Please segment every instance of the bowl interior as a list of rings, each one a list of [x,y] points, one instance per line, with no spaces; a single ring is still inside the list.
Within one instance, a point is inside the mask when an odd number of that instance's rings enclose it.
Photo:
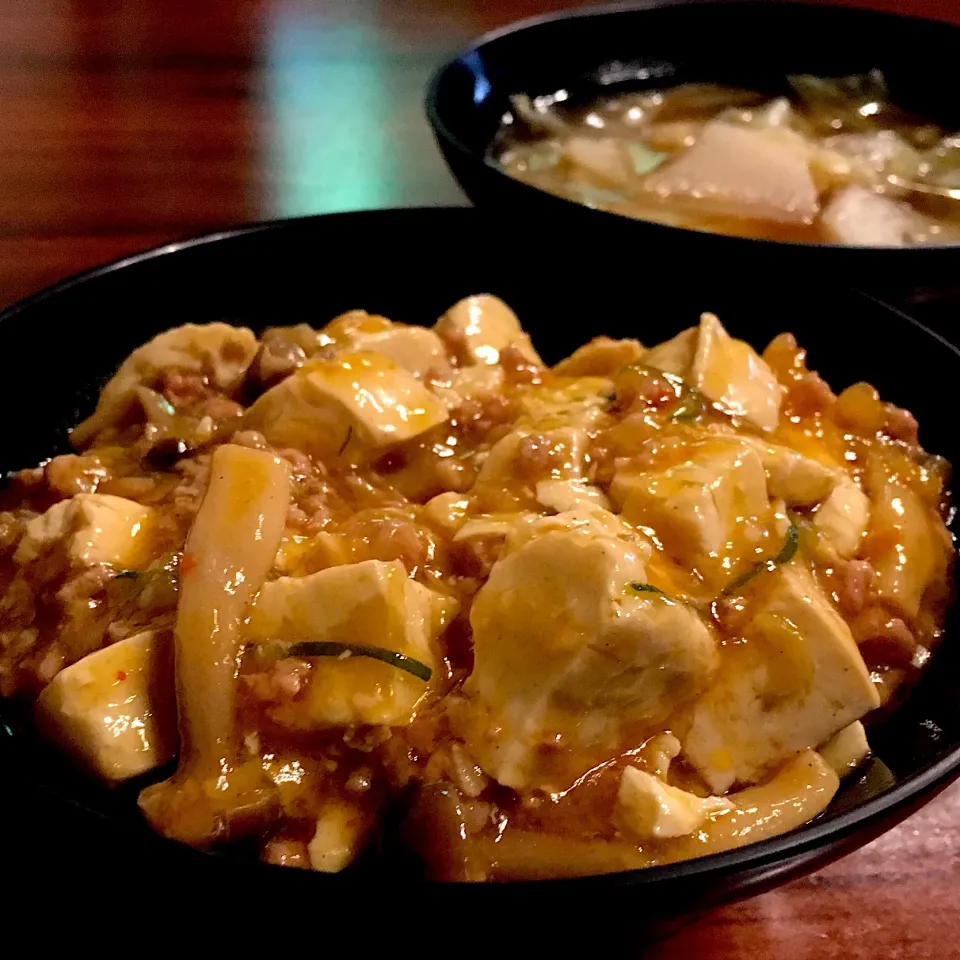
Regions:
[[[921,424],[921,438],[929,450],[960,462],[960,439],[947,391],[960,377],[960,353],[914,322],[869,298],[851,292],[738,283],[710,288],[692,283],[665,284],[639,270],[634,256],[567,254],[554,238],[533,235],[529,226],[462,210],[384,212],[315,218],[252,229],[157,256],[147,256],[61,286],[0,314],[0,352],[25,360],[30,376],[26,395],[23,377],[0,377],[0,408],[9,411],[0,463],[4,472],[32,465],[66,448],[66,429],[91,409],[99,388],[129,351],[163,329],[183,323],[223,320],[256,328],[305,322],[318,326],[344,310],[360,307],[405,322],[431,324],[452,302],[469,293],[493,291],[513,306],[547,361],[555,361],[594,335],[634,336],[651,345],[694,323],[703,309],[718,313],[731,332],[762,348],[777,332],[791,331],[808,350],[810,362],[837,390],[860,379],[874,383],[886,399],[913,410]],[[845,784],[823,822],[851,830],[865,803],[897,795],[908,800],[920,775],[949,758],[960,761],[960,704],[954,679],[960,672],[956,613],[948,622],[948,638],[905,705],[877,725],[870,738],[878,756],[859,776]],[[12,729],[0,725],[0,759],[17,774],[8,803],[37,783],[85,808],[125,820],[144,836],[129,794],[108,794],[76,777],[21,729],[18,716],[0,702]],[[790,837],[757,846],[778,851],[795,842]],[[511,239],[522,234],[526,241],[522,249]]]
[[[650,0],[646,3],[593,8],[528,21],[489,35],[437,73],[429,95],[428,109],[439,128],[458,148],[483,157],[493,139],[512,94],[547,95],[564,88],[576,102],[628,91],[710,81],[757,89],[775,95],[789,93],[786,76],[801,73],[832,77],[883,70],[893,102],[949,129],[960,127],[960,105],[953,93],[953,66],[960,51],[960,29],[940,23],[864,10],[817,5],[729,0]]]

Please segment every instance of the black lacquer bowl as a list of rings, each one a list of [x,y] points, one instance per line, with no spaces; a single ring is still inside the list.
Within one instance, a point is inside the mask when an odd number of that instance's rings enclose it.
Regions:
[[[850,285],[902,295],[918,287],[956,284],[960,275],[960,244],[909,248],[845,247],[738,238],[636,220],[559,198],[507,176],[487,155],[511,94],[547,95],[566,88],[571,102],[589,102],[601,96],[692,82],[719,82],[784,95],[790,92],[786,76],[802,73],[832,78],[882,69],[894,102],[951,129],[960,129],[960,100],[955,95],[955,65],[960,59],[960,29],[948,24],[860,9],[754,0],[641,0],[637,3],[583,8],[523,21],[486,35],[435,73],[426,95],[427,114],[444,157],[465,192],[476,205],[549,218],[570,230],[578,246],[629,247],[660,268],[675,269],[676,258],[720,274],[783,271],[783,277],[826,277]]]
[[[129,351],[166,327],[189,322],[226,321],[253,326],[324,322],[346,309],[361,307],[406,322],[430,324],[455,300],[472,292],[496,292],[515,308],[546,360],[553,362],[599,333],[657,342],[696,322],[700,310],[715,310],[733,333],[761,347],[780,331],[791,331],[809,351],[810,361],[836,389],[865,378],[888,399],[915,411],[926,447],[960,463],[960,438],[948,392],[960,379],[960,352],[907,317],[857,292],[713,287],[692,280],[676,285],[636,281],[628,262],[607,256],[560,261],[549,242],[522,225],[467,210],[435,209],[336,215],[254,226],[144,253],[62,283],[0,313],[0,348],[11,374],[0,379],[0,408],[6,412],[0,468],[7,471],[29,466],[66,448],[67,428],[92,408],[98,389]],[[419,892],[415,874],[373,859],[336,878],[248,862],[235,855],[203,854],[156,837],[139,820],[133,786],[109,794],[75,774],[57,754],[37,742],[13,704],[0,704],[0,847],[6,877],[49,877],[55,868],[57,888],[117,902],[129,884],[141,890],[154,883],[176,892],[180,907],[228,892],[239,903],[336,906],[338,911],[410,897],[435,921],[440,905],[454,919],[487,907],[501,912],[482,914],[568,934],[576,924],[600,924],[604,930],[675,917],[722,901],[743,897],[824,864],[887,830],[936,793],[960,771],[960,640],[953,617],[945,640],[907,702],[870,733],[877,757],[841,790],[830,809],[816,821],[787,835],[728,853],[644,871],[564,881],[494,885],[435,886]],[[577,907],[563,916],[526,911],[533,902],[554,907],[568,901]],[[852,327],[870,335],[844,335]],[[24,879],[17,889],[36,889]]]

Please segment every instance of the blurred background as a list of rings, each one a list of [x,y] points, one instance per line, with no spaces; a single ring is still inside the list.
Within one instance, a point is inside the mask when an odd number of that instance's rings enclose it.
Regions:
[[[423,116],[423,87],[432,70],[476,35],[521,17],[582,5],[570,0],[85,0],[0,0],[0,300],[4,305],[61,276],[141,248],[243,221],[354,209],[466,202],[441,161]],[[949,0],[878,0],[856,4],[960,21],[960,4]]]

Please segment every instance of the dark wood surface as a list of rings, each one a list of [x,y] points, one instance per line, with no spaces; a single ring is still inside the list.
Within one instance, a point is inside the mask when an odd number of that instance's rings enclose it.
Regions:
[[[464,203],[443,165],[422,116],[421,91],[430,71],[472,36],[511,20],[575,2],[523,0],[44,0],[0,0],[0,304],[8,303],[62,276],[138,249],[230,224],[279,216],[392,206]],[[742,904],[713,911],[651,950],[650,957],[749,958],[756,960],[921,960],[960,957],[960,786],[956,786],[880,840],[819,873]],[[878,0],[872,6],[960,20],[959,0]]]

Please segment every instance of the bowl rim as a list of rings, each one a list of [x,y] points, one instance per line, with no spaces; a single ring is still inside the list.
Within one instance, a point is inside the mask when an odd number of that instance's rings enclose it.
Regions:
[[[471,162],[480,162],[497,176],[549,197],[573,210],[589,210],[601,216],[615,218],[619,223],[637,222],[670,231],[675,238],[692,233],[707,237],[714,236],[754,247],[769,247],[804,250],[847,251],[854,253],[921,256],[923,251],[960,254],[960,239],[952,243],[934,243],[908,247],[828,243],[810,243],[793,240],[774,240],[730,235],[695,227],[685,227],[632,217],[615,211],[592,207],[524,183],[511,177],[484,153],[480,154],[450,130],[438,107],[438,93],[448,74],[456,67],[477,56],[484,47],[503,38],[557,22],[584,19],[600,19],[610,15],[648,12],[675,7],[735,7],[793,8],[828,16],[839,13],[876,22],[925,24],[955,34],[960,50],[960,26],[948,21],[863,7],[853,7],[834,2],[816,3],[804,0],[667,0],[616,0],[610,2],[545,13],[517,20],[487,32],[471,40],[467,46],[435,68],[426,85],[423,104],[427,118],[437,137],[441,138]]]
[[[615,888],[675,881],[720,879],[732,871],[759,869],[811,853],[832,843],[839,843],[898,810],[909,809],[913,801],[921,805],[960,775],[960,742],[876,796],[839,813],[822,815],[784,834],[727,851],[667,864],[603,874],[485,884],[418,880],[418,885],[436,888],[481,887],[554,889],[574,884]],[[230,227],[149,248],[72,274],[0,310],[1,324],[62,293],[138,264],[154,262],[171,255],[253,235],[314,227],[326,221],[339,219],[424,218],[486,219],[487,212],[468,207],[438,206],[394,208],[279,218]],[[197,850],[154,833],[137,834],[138,841],[216,860],[231,867],[292,873],[289,869],[265,863],[241,861],[217,852]],[[110,824],[119,833],[131,826],[26,773],[29,787],[77,810],[81,816]],[[960,348],[907,313],[862,290],[847,287],[849,293],[893,315],[948,350],[960,362]],[[314,878],[312,882],[346,882],[373,886],[385,881],[377,877],[359,879],[348,875],[321,875],[301,870]],[[17,736],[4,720],[0,709],[0,745],[5,740],[17,750]],[[681,4],[705,0],[678,0]]]

